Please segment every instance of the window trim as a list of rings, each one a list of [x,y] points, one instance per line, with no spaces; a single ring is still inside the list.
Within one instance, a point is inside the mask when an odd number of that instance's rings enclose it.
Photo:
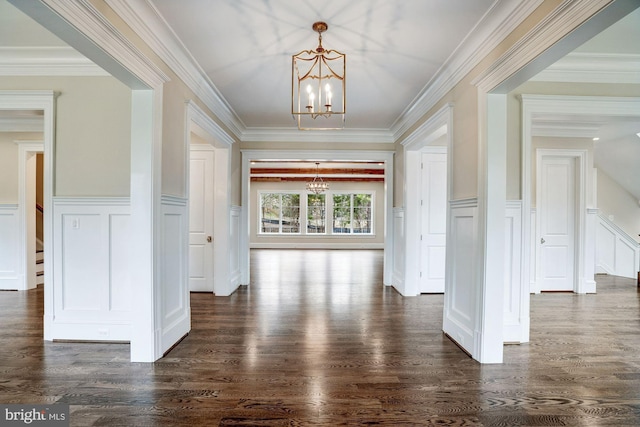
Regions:
[[[256,237],[270,238],[291,237],[318,238],[343,238],[347,239],[356,238],[360,238],[367,239],[376,237],[376,190],[329,190],[325,192],[325,233],[308,233],[308,196],[314,193],[304,190],[273,190],[257,190],[257,213],[256,218],[257,224]],[[299,229],[298,233],[262,232],[262,194],[290,194],[299,195],[300,199],[299,208]],[[357,194],[366,194],[371,196],[371,231],[368,233],[353,233],[353,196]],[[351,219],[350,223],[352,224],[349,233],[333,233],[333,227],[334,213],[333,196],[339,194],[346,194],[351,195],[351,202],[350,211]],[[282,222],[282,210],[280,213]],[[282,224],[280,224],[280,231],[282,228]]]
[[[258,199],[257,208],[257,235],[268,236],[298,236],[302,235],[302,226],[301,215],[303,211],[301,193],[297,191],[263,191],[261,190],[257,192]],[[262,230],[262,222],[263,218],[262,213],[262,196],[265,194],[276,194],[280,196],[279,228],[279,232],[266,232]],[[286,194],[299,195],[298,214],[298,232],[285,233],[282,231],[283,227],[282,195],[287,195]]]
[[[361,191],[356,191],[340,190],[331,192],[330,202],[331,204],[330,219],[331,217],[330,234],[338,236],[375,236],[375,190]],[[354,225],[354,195],[362,194],[369,195],[371,198],[370,213],[371,211],[370,226],[370,232],[366,233],[355,233],[353,223]],[[350,231],[347,233],[334,232],[334,215],[333,196],[336,195],[350,195],[350,214],[349,227]]]

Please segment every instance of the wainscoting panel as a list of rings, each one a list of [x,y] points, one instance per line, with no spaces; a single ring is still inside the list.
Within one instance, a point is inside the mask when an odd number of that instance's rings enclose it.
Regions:
[[[239,206],[232,206],[230,212],[230,275],[231,287],[234,289],[240,285],[241,276],[240,261],[240,242],[241,218],[242,208]]]
[[[405,227],[404,220],[404,208],[396,207],[393,210],[393,261],[393,286],[402,294],[404,290],[405,250],[405,238],[404,231]]]
[[[640,272],[640,244],[606,217],[598,214],[596,240],[596,245],[597,261],[596,272],[630,278],[636,278],[638,270]]]
[[[130,249],[129,238],[131,234],[131,228],[130,215],[126,214],[109,214],[109,232],[110,242],[109,247],[110,253],[109,260],[110,258],[109,310],[113,312],[129,312],[132,307],[131,289],[130,260],[134,259]]]
[[[19,276],[20,272],[20,242],[18,233],[19,227],[19,209],[17,204],[0,204],[0,290],[17,290],[20,286],[21,281]]]
[[[53,231],[54,261],[53,287],[54,313],[51,329],[53,339],[113,341],[128,341],[130,337],[131,312],[130,307],[131,293],[128,270],[129,255],[127,241],[129,234],[129,198],[66,198],[58,197],[53,200],[54,227]]]
[[[448,272],[445,287],[445,295],[443,321],[443,330],[463,348],[473,355],[474,343],[474,334],[476,318],[476,302],[477,294],[475,261],[475,250],[477,235],[477,200],[473,200],[457,201],[451,202],[449,226],[450,238],[447,244]]]
[[[529,321],[529,300],[528,280],[523,280],[522,273],[522,203],[518,200],[506,202],[505,243],[505,272],[504,329],[503,336],[506,343],[520,343],[528,341]]]
[[[160,293],[162,298],[160,318],[161,322],[161,349],[163,353],[190,331],[190,312],[188,274],[188,218],[187,213],[188,199],[164,195],[161,199],[161,244],[159,258],[161,273]]]

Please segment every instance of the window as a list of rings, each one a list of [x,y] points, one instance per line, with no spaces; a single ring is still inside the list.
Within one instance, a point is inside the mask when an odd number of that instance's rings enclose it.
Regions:
[[[307,194],[307,234],[325,234],[326,232],[325,226],[326,222],[326,199],[325,194]]]
[[[300,233],[300,194],[276,193],[260,193],[260,232],[263,233],[289,234]]]
[[[350,194],[333,194],[333,226],[332,230],[334,234],[372,234],[372,200],[373,198],[371,193],[354,193]]]

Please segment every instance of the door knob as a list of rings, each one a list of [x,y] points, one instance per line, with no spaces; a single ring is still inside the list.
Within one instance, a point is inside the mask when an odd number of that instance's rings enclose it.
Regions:
[[[207,242],[212,242],[213,238],[212,240],[212,236],[207,236]]]
[[[543,238],[542,237],[540,243],[543,244],[545,243],[545,239]]]

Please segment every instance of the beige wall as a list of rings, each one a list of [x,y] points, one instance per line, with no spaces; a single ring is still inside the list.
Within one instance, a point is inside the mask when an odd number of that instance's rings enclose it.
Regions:
[[[609,176],[602,171],[598,169],[598,183],[597,187],[598,201],[598,208],[603,215],[610,218],[613,222],[639,243],[640,243],[640,201],[627,191]]]
[[[378,182],[329,182],[330,189],[334,191],[375,191],[374,199],[375,207],[374,215],[375,229],[375,237],[335,236],[331,237],[309,236],[290,237],[286,236],[258,236],[257,232],[258,226],[258,191],[276,192],[281,191],[305,191],[305,182],[252,182],[250,198],[250,243],[285,243],[293,245],[297,243],[310,244],[310,243],[325,244],[369,244],[373,243],[382,244],[384,240],[384,183]]]
[[[19,140],[30,141],[43,141],[43,134],[36,132],[0,132],[0,204],[17,204],[19,200],[18,189],[19,182],[18,171],[19,167],[18,158],[19,154],[18,145],[14,142]]]
[[[129,196],[131,91],[121,83],[112,77],[3,77],[0,81],[0,90],[52,90],[60,93],[56,99],[55,172],[55,180],[54,196]]]

